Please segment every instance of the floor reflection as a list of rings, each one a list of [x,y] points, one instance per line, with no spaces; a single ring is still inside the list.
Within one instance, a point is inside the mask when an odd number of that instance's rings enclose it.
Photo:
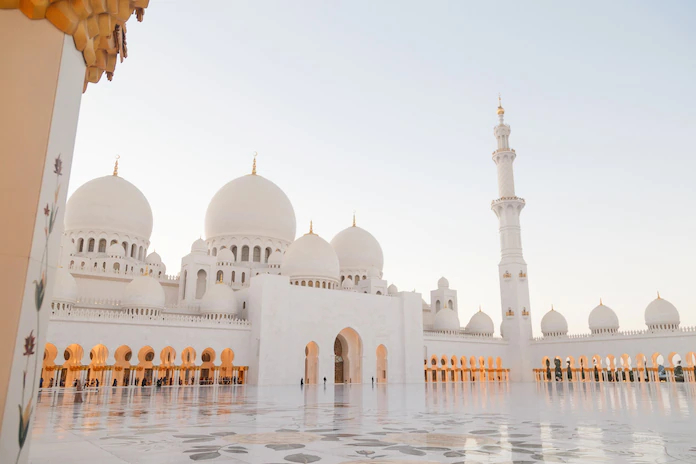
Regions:
[[[212,387],[114,388],[86,391],[83,403],[74,403],[74,392],[42,392],[34,425],[30,462],[177,463],[197,461],[259,463],[298,462],[344,463],[353,462],[391,463],[408,462],[485,463],[540,462],[675,463],[696,462],[695,420],[696,385],[686,383],[655,384],[563,383],[506,384],[477,382],[412,385],[356,385],[288,387],[217,386]]]

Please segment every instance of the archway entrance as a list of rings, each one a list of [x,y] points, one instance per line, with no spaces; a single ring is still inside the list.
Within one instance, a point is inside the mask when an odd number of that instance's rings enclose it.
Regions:
[[[379,383],[387,383],[387,348],[382,344],[378,346],[376,353],[376,357],[377,361],[376,364],[377,368],[377,372],[376,381]]]
[[[305,376],[304,374],[306,384],[318,384],[318,359],[319,349],[317,344],[313,341],[306,345],[305,352]]]
[[[334,383],[362,383],[362,343],[359,335],[353,328],[346,328],[340,331],[334,342],[335,365],[334,372],[335,374]]]

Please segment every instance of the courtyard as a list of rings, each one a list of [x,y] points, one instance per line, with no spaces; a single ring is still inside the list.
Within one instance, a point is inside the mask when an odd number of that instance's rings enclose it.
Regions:
[[[696,462],[695,422],[696,384],[565,383],[510,384],[506,383],[450,383],[419,385],[310,385],[302,387],[209,386],[100,388],[84,391],[84,403],[75,403],[75,392],[52,390],[40,393],[30,453],[31,463],[168,463],[188,463],[193,461],[243,463],[391,463],[414,462],[437,463],[529,463],[540,462],[673,463]]]

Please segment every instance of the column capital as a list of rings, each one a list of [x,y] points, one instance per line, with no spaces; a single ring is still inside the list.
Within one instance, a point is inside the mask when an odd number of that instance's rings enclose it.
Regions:
[[[139,22],[143,19],[144,11],[149,5],[149,0],[0,0],[0,9],[18,9],[31,20],[46,20],[64,33],[73,37],[76,49],[82,52],[86,67],[83,93],[89,82],[97,83],[105,71],[108,79],[112,79],[118,56],[121,62],[127,57],[126,34],[126,22],[134,14]]]

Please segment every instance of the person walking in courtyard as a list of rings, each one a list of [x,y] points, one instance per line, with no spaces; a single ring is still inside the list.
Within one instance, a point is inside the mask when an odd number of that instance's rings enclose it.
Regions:
[[[78,378],[75,382],[75,387],[76,389],[74,401],[76,403],[82,403],[83,401],[82,395],[83,387],[82,383]]]
[[[304,384],[304,379],[301,379],[300,383],[301,387],[302,388]]]
[[[323,379],[324,383],[324,386],[326,386],[327,379],[325,376]]]

